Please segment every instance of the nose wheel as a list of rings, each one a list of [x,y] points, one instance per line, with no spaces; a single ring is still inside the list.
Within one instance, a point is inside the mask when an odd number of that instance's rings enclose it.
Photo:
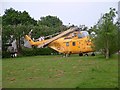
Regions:
[[[88,56],[87,52],[84,56]]]
[[[69,57],[71,55],[69,54],[63,54],[63,57]]]
[[[79,56],[83,56],[83,53],[79,53]]]
[[[92,53],[91,56],[95,56],[95,53]]]

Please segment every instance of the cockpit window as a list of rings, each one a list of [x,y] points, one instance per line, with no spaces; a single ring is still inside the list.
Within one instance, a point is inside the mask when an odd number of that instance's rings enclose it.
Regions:
[[[88,33],[87,31],[80,31],[82,32],[78,33],[78,38],[82,38],[90,35]]]
[[[88,32],[86,31],[81,31],[83,36],[85,36],[83,37],[89,36]]]

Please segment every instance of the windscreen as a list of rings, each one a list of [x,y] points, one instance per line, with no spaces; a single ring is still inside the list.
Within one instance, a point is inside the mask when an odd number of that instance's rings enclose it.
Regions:
[[[82,31],[78,34],[78,38],[82,38],[90,35],[89,34],[87,31]]]
[[[88,32],[86,31],[81,31],[83,37],[89,36]]]

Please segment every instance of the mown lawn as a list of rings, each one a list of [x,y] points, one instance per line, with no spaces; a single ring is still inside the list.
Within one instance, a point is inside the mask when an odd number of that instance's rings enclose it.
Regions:
[[[0,90],[2,87],[2,60],[0,56]]]
[[[118,86],[118,60],[117,55],[114,55],[111,59],[107,60],[106,60],[101,56],[94,56],[96,57],[88,56],[89,57],[86,56],[80,57],[76,55],[72,55],[72,56],[65,58],[64,56],[64,58],[59,55],[57,56],[44,56],[24,57],[19,58],[3,59],[2,62],[2,71],[3,69],[2,76],[2,82],[3,88],[117,88]]]

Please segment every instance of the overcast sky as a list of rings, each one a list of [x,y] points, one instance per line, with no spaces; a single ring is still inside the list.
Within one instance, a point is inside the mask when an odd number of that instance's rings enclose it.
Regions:
[[[49,0],[49,2],[46,0],[43,2],[39,2],[34,0],[25,2],[26,1],[22,2],[16,2],[13,0],[13,2],[9,2],[6,0],[3,2],[1,2],[2,6],[2,9],[0,13],[1,14],[3,15],[6,8],[7,9],[8,9],[12,7],[13,8],[16,10],[20,11],[24,11],[24,10],[28,12],[30,15],[32,17],[37,20],[41,18],[39,17],[50,15],[59,17],[60,21],[61,19],[64,25],[68,25],[70,22],[70,24],[79,25],[83,24],[89,27],[90,27],[97,23],[98,19],[102,16],[101,15],[109,11],[109,8],[112,7],[116,8],[117,11],[118,9],[118,2],[113,0],[114,1],[108,2],[107,1],[101,2],[89,2],[87,1],[83,2],[79,2],[75,0],[67,2],[61,1],[58,2],[54,1],[50,2]]]

